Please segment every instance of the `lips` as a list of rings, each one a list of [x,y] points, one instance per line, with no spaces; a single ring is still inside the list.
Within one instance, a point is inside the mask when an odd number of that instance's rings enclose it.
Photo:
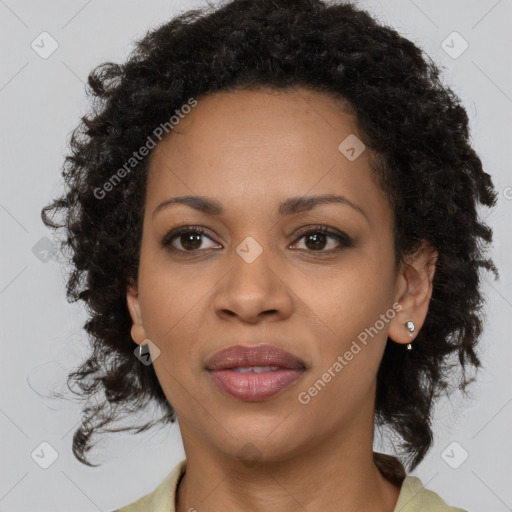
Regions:
[[[232,346],[217,353],[206,363],[206,368],[220,391],[233,398],[246,401],[262,401],[270,398],[287,388],[301,377],[306,369],[303,361],[291,354],[271,345],[263,344],[256,346]]]
[[[205,365],[208,370],[221,370],[242,367],[265,367],[272,366],[291,369],[304,369],[305,365],[303,361],[293,355],[274,346],[265,344],[254,346],[244,346],[238,345],[229,347],[215,354]]]

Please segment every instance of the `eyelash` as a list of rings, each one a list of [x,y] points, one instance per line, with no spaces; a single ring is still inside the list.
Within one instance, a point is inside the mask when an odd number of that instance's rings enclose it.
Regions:
[[[297,242],[308,235],[321,233],[337,241],[341,247],[329,250],[305,250],[310,253],[324,253],[331,254],[339,252],[345,248],[353,246],[353,241],[347,234],[340,232],[334,232],[330,230],[325,226],[317,226],[297,234],[297,237],[293,243]],[[168,233],[161,242],[162,247],[165,248],[173,253],[192,253],[200,251],[202,249],[186,250],[177,249],[172,246],[172,242],[182,234],[192,233],[204,236],[215,242],[207,233],[207,232],[202,226],[183,226]]]

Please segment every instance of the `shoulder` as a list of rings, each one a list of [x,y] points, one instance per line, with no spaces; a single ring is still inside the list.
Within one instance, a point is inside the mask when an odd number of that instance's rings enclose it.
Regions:
[[[186,466],[186,458],[177,464],[158,486],[150,493],[140,498],[134,502],[121,508],[117,509],[111,512],[175,512],[175,495],[177,486],[181,476],[184,474]]]
[[[460,508],[450,506],[436,493],[425,488],[419,478],[408,476],[403,481],[398,501],[393,512],[468,512]]]

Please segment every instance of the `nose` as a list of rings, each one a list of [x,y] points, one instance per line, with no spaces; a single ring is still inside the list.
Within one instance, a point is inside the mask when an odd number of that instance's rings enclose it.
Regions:
[[[274,321],[283,320],[292,314],[294,302],[293,294],[286,281],[286,274],[280,264],[273,263],[267,255],[267,251],[264,251],[254,260],[244,258],[234,251],[231,260],[231,266],[224,278],[219,283],[215,290],[213,297],[213,309],[218,316],[224,319],[237,319],[242,322],[254,324],[266,319]]]

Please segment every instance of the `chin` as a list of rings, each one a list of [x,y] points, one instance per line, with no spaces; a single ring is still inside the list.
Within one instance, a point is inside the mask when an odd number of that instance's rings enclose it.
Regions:
[[[237,425],[223,423],[229,435],[222,436],[222,439],[210,439],[217,447],[221,451],[227,455],[245,462],[249,465],[264,461],[275,462],[287,460],[301,451],[302,444],[297,436],[298,427],[291,428],[283,424],[283,418],[269,418],[267,422],[256,420]]]

